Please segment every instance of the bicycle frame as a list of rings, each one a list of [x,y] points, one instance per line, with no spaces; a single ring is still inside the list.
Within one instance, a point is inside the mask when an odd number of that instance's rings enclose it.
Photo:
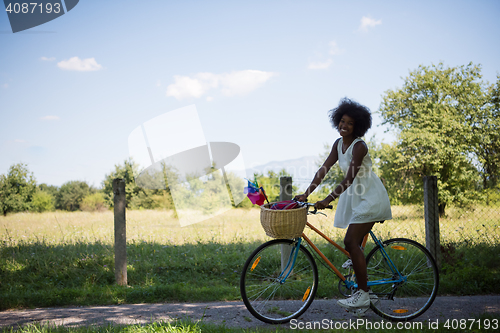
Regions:
[[[306,311],[315,298],[318,290],[319,274],[317,260],[324,266],[334,272],[339,277],[338,290],[345,297],[352,296],[359,288],[351,264],[342,274],[304,232],[286,239],[275,239],[260,245],[246,260],[240,279],[240,290],[243,301],[250,313],[263,322],[274,324],[282,324],[300,316]],[[370,308],[380,317],[394,321],[408,321],[421,315],[430,307],[436,296],[439,285],[439,273],[434,258],[424,246],[412,240],[404,238],[394,238],[381,242],[371,230],[365,236],[361,244],[363,251],[370,234],[375,246],[366,256],[368,285],[370,288]],[[303,221],[308,227],[349,258],[349,253],[343,248],[308,222]],[[358,314],[365,313],[368,309],[348,309]],[[323,214],[315,208],[308,215]],[[310,207],[315,205],[306,203]],[[259,266],[259,262],[265,263]]]
[[[304,239],[309,245],[325,262],[346,285],[347,288],[358,288],[357,283],[351,281],[347,281],[343,274],[337,269],[306,235],[303,233],[292,250],[290,257],[285,268],[279,277],[280,283],[284,283],[292,270],[295,263],[295,260],[301,243],[301,239]],[[372,281],[368,281],[368,286],[398,283],[405,282],[406,278],[402,276],[386,252],[381,241],[376,237],[372,231],[368,232],[375,244],[381,248],[381,252],[385,261],[387,262],[393,274],[398,276],[398,279],[387,279]],[[308,222],[305,224],[347,256],[350,257],[349,253],[343,248],[323,233]],[[364,247],[367,243],[368,233],[364,238],[362,245]],[[286,275],[282,280],[280,276],[287,271]],[[289,268],[291,262],[291,268]]]

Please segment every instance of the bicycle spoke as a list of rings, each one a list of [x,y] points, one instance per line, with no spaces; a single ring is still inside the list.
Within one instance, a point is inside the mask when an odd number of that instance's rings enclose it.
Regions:
[[[243,300],[248,309],[254,316],[263,321],[274,324],[287,322],[303,313],[313,300],[317,287],[317,268],[311,255],[303,246],[292,252],[292,257],[287,260],[291,263],[295,260],[293,267],[288,267],[282,272],[281,249],[283,245],[288,247],[294,242],[287,240],[275,240],[264,244],[255,251],[246,262],[240,284],[241,291]],[[259,259],[255,265],[257,258]]]
[[[386,278],[395,279],[393,284],[375,285],[371,286],[372,291],[377,295],[386,295],[376,304],[371,304],[374,311],[383,317],[392,320],[407,320],[415,318],[424,312],[432,303],[436,295],[438,286],[438,273],[434,261],[426,249],[419,244],[413,241],[405,239],[394,239],[384,242],[384,249],[394,265],[403,278],[402,282],[396,282],[400,279],[394,275],[388,264],[384,259],[384,255],[378,247],[372,250],[367,258],[367,269],[369,277],[369,281],[373,283],[374,280],[381,281]],[[395,298],[389,297],[391,293],[395,293]]]
[[[268,302],[274,295],[279,287],[279,285],[276,285],[274,289],[269,295],[269,296],[262,301],[261,302],[261,306],[257,305],[258,308],[263,309],[265,308]],[[257,301],[253,302],[256,303],[257,303]]]

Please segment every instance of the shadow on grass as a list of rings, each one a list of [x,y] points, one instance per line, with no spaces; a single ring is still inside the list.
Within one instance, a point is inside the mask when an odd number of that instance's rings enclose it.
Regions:
[[[241,271],[246,260],[253,250],[259,246],[260,242],[222,244],[213,242],[179,245],[161,244],[149,242],[130,242],[127,246],[128,287],[116,286],[114,274],[114,253],[111,245],[99,242],[91,243],[73,243],[53,245],[43,241],[20,243],[14,246],[0,245],[0,310],[8,309],[78,305],[97,305],[178,302],[198,302],[240,300],[239,283]],[[453,295],[499,293],[500,278],[498,262],[500,255],[500,246],[455,244],[452,250],[446,249],[441,277],[440,293]],[[338,278],[318,262],[320,280],[317,298],[332,298],[340,295],[337,290]],[[339,268],[346,259],[330,246],[317,244],[326,256]]]
[[[42,241],[34,243],[20,243],[15,246],[1,246],[0,251],[0,295],[1,293],[0,309],[74,305],[113,304],[176,301],[198,301],[231,300],[239,299],[239,276],[245,260],[258,243],[241,243],[227,244],[209,243],[189,244],[178,246],[144,242],[132,242],[127,245],[127,261],[128,287],[115,286],[114,267],[114,253],[111,245],[100,243],[79,243],[53,246]]]

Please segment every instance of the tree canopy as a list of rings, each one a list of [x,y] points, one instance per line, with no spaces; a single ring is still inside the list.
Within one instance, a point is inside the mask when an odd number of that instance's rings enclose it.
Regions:
[[[409,191],[405,197],[411,203],[422,192],[421,177],[434,175],[438,178],[440,214],[444,214],[446,205],[451,204],[467,205],[478,198],[478,190],[495,182],[498,178],[498,171],[493,167],[497,164],[499,155],[498,144],[498,108],[493,97],[498,96],[498,80],[495,87],[489,86],[481,80],[481,67],[471,63],[465,66],[447,68],[441,63],[433,66],[420,66],[406,77],[401,88],[385,92],[379,111],[384,119],[384,124],[390,124],[397,133],[397,141],[392,145],[383,145],[380,154],[382,176],[391,183],[387,186],[399,187],[399,191]]]
[[[83,181],[70,181],[63,184],[60,188],[56,195],[56,208],[64,210],[73,211],[79,210],[82,202],[85,197],[96,192],[97,191]]]
[[[374,171],[379,175],[388,191],[392,204],[421,204],[423,199],[423,176],[438,176],[440,214],[444,214],[448,204],[466,206],[479,200],[493,203],[500,202],[500,74],[493,84],[482,81],[481,66],[472,63],[456,67],[447,67],[440,63],[432,66],[420,66],[403,79],[402,87],[384,92],[379,110],[385,124],[390,124],[390,129],[396,132],[396,142],[376,146],[373,140],[366,141],[372,158]],[[21,163],[12,165],[6,175],[0,175],[0,215],[24,211],[49,211],[54,209],[75,210],[102,210],[113,205],[112,179],[123,178],[126,184],[127,207],[131,209],[176,209],[169,184],[176,185],[176,205],[184,209],[197,207],[209,213],[217,210],[221,204],[228,205],[226,192],[232,194],[233,204],[238,202],[237,207],[252,207],[248,199],[241,201],[242,193],[231,193],[229,184],[243,185],[238,177],[230,172],[223,175],[213,166],[207,170],[205,175],[186,175],[182,182],[177,171],[163,164],[157,169],[142,173],[138,180],[133,177],[139,174],[138,165],[132,160],[126,160],[105,176],[102,190],[98,191],[82,181],[70,181],[59,187],[42,184],[37,187],[35,178],[26,165]],[[278,173],[271,171],[266,174],[254,174],[260,185],[264,187],[270,201],[279,201],[279,177],[289,175],[283,170]],[[327,196],[344,176],[336,164],[326,176],[320,188],[315,191],[311,201],[320,200]],[[325,152],[320,156],[319,167],[330,153],[331,147],[325,144]]]
[[[36,192],[36,180],[32,173],[29,172],[27,165],[20,163],[11,166],[7,174],[5,175],[0,175],[0,211],[4,216],[8,213],[15,212],[26,211],[31,209],[31,202],[33,197]]]
[[[127,207],[130,209],[136,209],[140,208],[147,209],[153,209],[157,208],[172,209],[174,208],[173,202],[168,185],[165,181],[168,171],[164,169],[159,173],[147,174],[137,183],[133,175],[138,175],[140,171],[137,164],[131,158],[120,164],[115,165],[115,170],[106,175],[103,184],[103,193],[108,205],[113,208],[113,179],[120,178],[124,180],[126,193]]]

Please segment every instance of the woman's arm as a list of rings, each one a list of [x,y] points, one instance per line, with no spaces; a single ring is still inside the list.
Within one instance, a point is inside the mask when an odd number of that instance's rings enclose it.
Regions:
[[[355,144],[353,148],[353,152],[352,159],[347,172],[343,181],[337,186],[333,192],[328,195],[325,199],[316,203],[315,207],[319,209],[323,209],[330,204],[330,202],[334,200],[340,196],[353,182],[361,166],[364,157],[367,153],[368,149],[366,145],[363,141],[360,141]]]
[[[304,193],[304,194],[295,196],[295,199],[299,201],[305,201],[310,194],[317,188],[324,178],[330,169],[338,160],[338,152],[337,147],[340,139],[337,139],[334,144],[329,155],[323,164],[316,173],[311,183]]]

